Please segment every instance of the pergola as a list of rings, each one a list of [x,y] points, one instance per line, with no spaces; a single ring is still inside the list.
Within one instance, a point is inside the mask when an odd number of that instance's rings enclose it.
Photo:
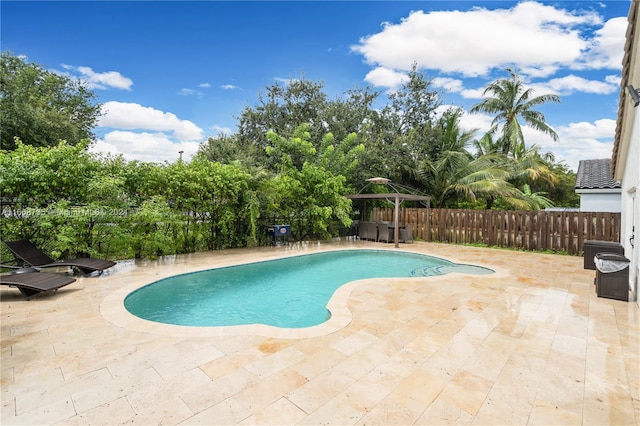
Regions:
[[[396,192],[388,193],[362,193],[347,195],[346,198],[351,199],[365,200],[370,199],[381,199],[394,200],[394,242],[395,248],[399,248],[399,207],[401,201],[420,201],[425,202],[428,207],[429,205],[430,197],[429,196],[406,193],[401,193],[398,188],[406,189],[406,188],[391,183],[389,179],[377,177],[375,178],[367,179],[367,182],[379,185],[386,185],[392,188]],[[363,190],[367,187],[365,186]]]

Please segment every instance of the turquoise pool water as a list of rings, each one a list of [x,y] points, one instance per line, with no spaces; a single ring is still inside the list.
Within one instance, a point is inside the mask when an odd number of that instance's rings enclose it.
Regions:
[[[162,323],[191,326],[223,326],[249,324],[264,324],[278,327],[299,328],[320,324],[329,319],[331,315],[326,306],[336,289],[351,281],[369,278],[427,276],[458,272],[481,274],[493,273],[492,270],[471,265],[460,265],[435,257],[405,252],[377,250],[346,250],[312,254],[261,262],[221,268],[174,276],[154,282],[131,293],[125,299],[125,307],[131,313],[141,318]]]

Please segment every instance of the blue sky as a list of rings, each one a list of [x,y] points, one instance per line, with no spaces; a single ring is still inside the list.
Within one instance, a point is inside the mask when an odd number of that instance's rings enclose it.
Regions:
[[[488,82],[506,76],[505,67],[517,68],[526,84],[538,94],[556,93],[563,102],[542,107],[548,123],[560,134],[560,143],[533,131],[525,131],[528,145],[535,143],[576,170],[580,159],[610,158],[618,104],[621,62],[630,1],[532,2],[484,1],[279,1],[197,1],[193,2],[143,1],[44,1],[3,1],[0,5],[2,48],[52,70],[85,80],[94,90],[105,109],[96,132],[100,138],[92,150],[123,154],[125,158],[147,161],[174,161],[182,150],[188,160],[208,137],[236,132],[237,118],[246,105],[255,106],[259,92],[273,84],[305,76],[308,80],[324,82],[325,93],[333,99],[356,87],[370,86],[384,95],[398,87],[413,63],[433,81],[433,86],[442,92],[442,103],[468,109],[479,101]],[[463,117],[462,127],[487,130],[492,117],[475,114]]]

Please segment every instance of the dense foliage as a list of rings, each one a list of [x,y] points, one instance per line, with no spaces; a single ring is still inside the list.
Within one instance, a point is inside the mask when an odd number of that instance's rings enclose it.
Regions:
[[[15,151],[0,151],[0,191],[3,195],[3,215],[0,231],[4,239],[29,238],[44,246],[56,256],[68,256],[80,253],[119,258],[133,257],[137,258],[224,248],[267,244],[266,227],[284,220],[293,224],[297,237],[328,238],[350,223],[350,203],[345,197],[344,177],[334,175],[320,165],[304,162],[297,168],[290,159],[292,148],[285,147],[290,141],[271,133],[269,137],[282,150],[281,173],[268,177],[253,177],[241,165],[217,163],[200,156],[189,162],[178,161],[170,164],[127,162],[119,157],[101,157],[87,153],[82,144],[74,146],[63,143],[51,148],[32,147],[18,142]]]
[[[64,75],[45,70],[38,64],[26,62],[23,58],[15,56],[7,51],[0,55],[0,149],[15,149],[14,137],[20,138],[24,143],[35,146],[52,146],[65,139],[70,144],[76,144],[83,140],[90,140],[94,137],[92,132],[101,112],[101,107],[95,101],[95,94],[81,82]]]
[[[86,149],[90,142],[88,133],[100,108],[91,109],[92,93],[63,79],[52,90],[61,94],[75,88],[78,104],[88,108],[82,125],[71,132],[56,131],[46,135],[31,135],[34,129],[21,119],[37,112],[41,101],[33,94],[43,93],[44,87],[32,89],[32,101],[23,99],[19,109],[4,91],[2,116],[21,138],[11,137],[0,152],[0,192],[2,196],[2,221],[0,228],[3,239],[28,237],[60,257],[86,253],[93,256],[116,258],[141,257],[268,244],[267,227],[273,224],[290,223],[293,239],[328,238],[339,235],[349,226],[357,208],[343,195],[358,191],[367,178],[379,176],[431,196],[434,207],[471,208],[537,209],[553,206],[576,206],[579,202],[573,190],[574,174],[562,163],[556,163],[552,156],[524,144],[517,119],[534,120],[541,131],[548,131],[543,117],[531,108],[552,98],[533,98],[513,72],[489,86],[494,97],[484,101],[475,109],[496,112],[496,126],[486,135],[460,128],[461,109],[441,110],[441,96],[414,66],[403,86],[387,96],[388,102],[380,107],[380,93],[358,87],[331,101],[323,91],[323,83],[299,79],[284,85],[280,83],[268,87],[255,106],[247,106],[239,116],[239,133],[207,139],[193,160],[162,164],[126,161],[121,157],[91,155]],[[43,78],[31,84],[47,86],[50,75],[35,65],[3,53],[3,66]],[[70,125],[64,116],[51,116],[59,128]],[[513,96],[501,99],[499,89],[504,89]],[[3,67],[3,91],[9,82]],[[61,104],[53,104],[53,109],[65,110]]]

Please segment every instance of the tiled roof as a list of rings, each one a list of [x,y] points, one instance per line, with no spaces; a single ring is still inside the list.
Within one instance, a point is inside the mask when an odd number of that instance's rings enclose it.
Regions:
[[[618,158],[622,143],[621,138],[622,134],[623,120],[625,113],[625,107],[629,106],[628,96],[626,88],[630,81],[630,75],[634,53],[640,47],[634,47],[633,42],[636,32],[640,30],[637,26],[640,19],[638,16],[640,13],[640,0],[632,0],[628,16],[628,21],[622,66],[618,112],[612,156],[612,176],[616,174],[618,166]]]
[[[580,160],[576,180],[575,189],[591,189],[614,188],[621,188],[621,185],[613,180],[610,167],[611,163],[611,159],[598,159],[594,160]]]

